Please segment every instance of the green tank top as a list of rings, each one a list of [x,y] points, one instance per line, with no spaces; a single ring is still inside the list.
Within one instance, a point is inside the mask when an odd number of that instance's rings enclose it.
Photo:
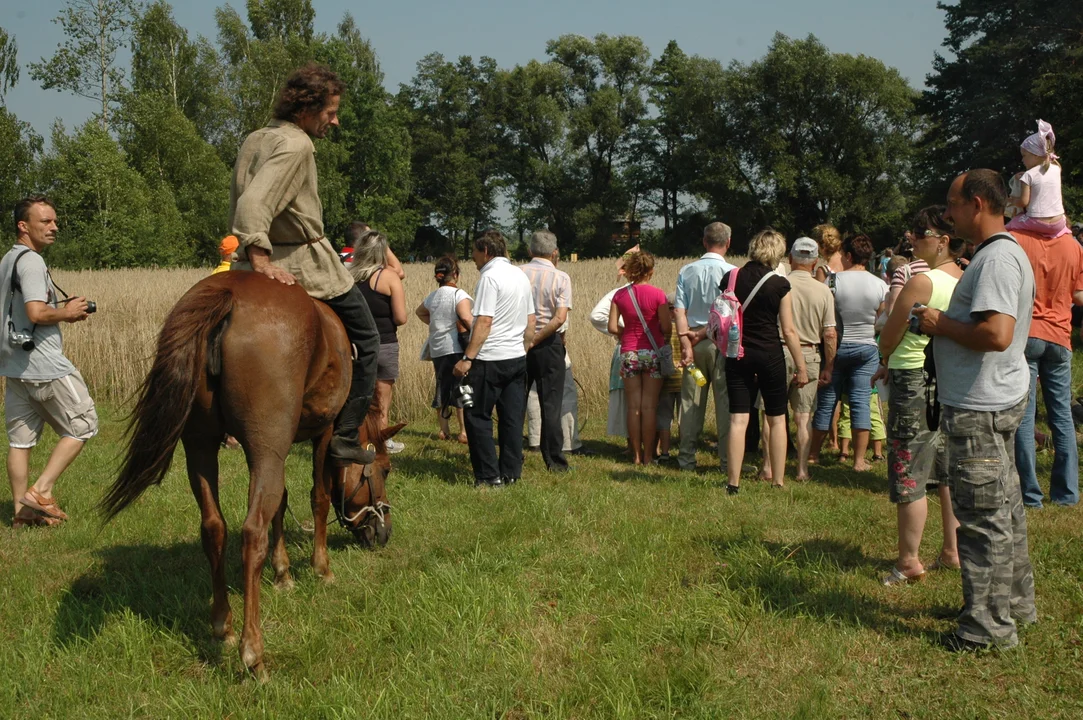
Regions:
[[[925,358],[924,351],[930,339],[929,336],[913,334],[908,328],[904,333],[903,337],[898,346],[889,358],[889,369],[918,369],[923,367]],[[938,269],[933,269],[924,273],[932,283],[932,294],[926,306],[942,311],[946,311],[955,288],[958,283],[958,279]]]

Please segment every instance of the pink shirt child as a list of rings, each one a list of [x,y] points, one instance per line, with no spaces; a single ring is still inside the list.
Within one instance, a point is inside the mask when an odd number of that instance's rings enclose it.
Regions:
[[[645,284],[637,284],[617,291],[613,298],[613,302],[620,312],[624,325],[621,335],[621,353],[642,350],[653,350],[651,343],[647,337],[628,292],[634,289],[636,299],[645,321],[653,334],[654,341],[661,347],[665,345],[658,316],[658,307],[666,303],[667,299],[664,291],[657,287]]]

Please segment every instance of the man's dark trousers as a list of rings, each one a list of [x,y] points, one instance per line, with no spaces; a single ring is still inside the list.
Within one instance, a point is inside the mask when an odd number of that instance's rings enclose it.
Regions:
[[[468,438],[471,463],[476,480],[487,481],[498,479],[520,480],[523,461],[523,429],[526,401],[526,357],[495,361],[474,360],[466,377],[474,390],[474,407],[464,410],[464,419]],[[492,414],[495,407],[498,416],[499,461],[493,436]]]
[[[563,472],[569,468],[563,453],[563,432],[561,424],[562,403],[566,370],[566,353],[562,333],[555,333],[531,349],[527,354],[527,375],[526,388],[536,382],[541,414],[540,450],[547,468],[554,472]]]
[[[353,363],[351,386],[347,399],[335,423],[335,434],[351,437],[356,444],[358,429],[366,416],[374,393],[377,373],[377,357],[379,350],[379,336],[372,314],[362,293],[355,285],[346,294],[324,301],[340,319],[344,326],[349,340],[356,349],[357,356]]]

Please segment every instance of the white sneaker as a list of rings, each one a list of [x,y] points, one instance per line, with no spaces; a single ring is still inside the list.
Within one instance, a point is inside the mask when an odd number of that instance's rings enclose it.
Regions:
[[[397,442],[390,438],[385,441],[386,450],[390,454],[397,454],[405,449],[404,443]]]

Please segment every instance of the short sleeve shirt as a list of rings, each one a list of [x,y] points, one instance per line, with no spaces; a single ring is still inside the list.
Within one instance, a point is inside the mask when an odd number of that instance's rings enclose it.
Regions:
[[[679,271],[676,288],[674,307],[685,310],[689,327],[694,328],[707,326],[710,308],[719,294],[719,284],[723,275],[734,268],[723,256],[717,253],[707,252],[699,259],[685,266]]]
[[[754,261],[750,261],[739,269],[734,291],[742,305],[744,324],[742,338],[742,344],[746,350],[781,354],[782,348],[778,327],[778,317],[781,300],[791,291],[791,285],[788,279],[777,275],[773,269]],[[750,304],[746,304],[746,298],[765,275],[772,275],[758,291]],[[728,286],[730,271],[723,276],[719,286],[720,292]]]
[[[430,355],[434,358],[463,352],[458,335],[458,316],[455,308],[463,300],[471,300],[469,294],[457,287],[445,286],[437,289],[424,299],[423,304],[430,314],[429,329],[429,341]]]
[[[492,326],[488,337],[475,358],[484,361],[499,361],[519,358],[525,356],[524,339],[529,315],[535,312],[530,285],[526,275],[518,268],[511,265],[507,258],[497,257],[489,261],[482,269],[476,288],[473,312],[474,317],[488,316],[492,318]]]
[[[1025,213],[1030,217],[1055,217],[1064,214],[1061,185],[1061,169],[1059,165],[1051,163],[1048,169],[1043,173],[1040,165],[1030,169],[1023,174],[1021,181],[1030,187],[1030,199]]]
[[[794,270],[787,276],[791,287],[790,293],[794,322],[800,343],[804,345],[815,345],[821,342],[824,329],[835,326],[835,312],[834,299],[828,287],[823,283],[815,279],[807,270]]]
[[[568,274],[559,270],[546,258],[535,258],[521,268],[526,275],[532,290],[536,317],[535,330],[540,332],[553,318],[557,308],[572,308],[572,284]],[[564,332],[566,322],[557,332]]]
[[[876,345],[874,325],[878,309],[887,295],[888,287],[880,278],[866,271],[848,271],[835,274],[835,302],[843,324],[842,345],[864,344]]]
[[[1036,295],[1030,332],[1030,337],[1041,339],[1071,349],[1072,294],[1083,289],[1083,249],[1070,235],[1064,234],[1054,239],[1022,231],[1013,231],[1013,235],[1027,256],[1034,273]]]
[[[655,349],[647,336],[637,314],[629,293],[634,291],[636,301],[654,341],[660,347],[665,344],[658,316],[658,308],[667,302],[666,293],[655,286],[640,284],[618,289],[613,298],[613,303],[617,306],[624,323],[624,327],[621,337],[621,352]]]
[[[1001,411],[1013,407],[1029,392],[1030,374],[1024,352],[1030,329],[1035,292],[1034,275],[1026,255],[1020,246],[1005,233],[989,239],[979,247],[956,287],[946,313],[949,318],[964,323],[974,323],[976,314],[991,312],[1009,315],[1016,320],[1011,344],[1004,352],[980,352],[969,349],[945,336],[936,336],[933,340],[940,402],[951,407],[987,412]]]
[[[58,325],[34,325],[28,320],[25,303],[38,300],[54,308],[58,305],[58,294],[41,255],[21,244],[16,244],[0,261],[0,298],[3,304],[0,313],[0,332],[7,334],[10,320],[16,330],[29,332],[33,327],[34,349],[28,351],[12,346],[7,337],[0,339],[0,376],[38,382],[55,380],[71,374],[76,369],[63,354],[62,334]],[[16,258],[20,256],[17,268],[20,289],[12,291],[12,273]]]

